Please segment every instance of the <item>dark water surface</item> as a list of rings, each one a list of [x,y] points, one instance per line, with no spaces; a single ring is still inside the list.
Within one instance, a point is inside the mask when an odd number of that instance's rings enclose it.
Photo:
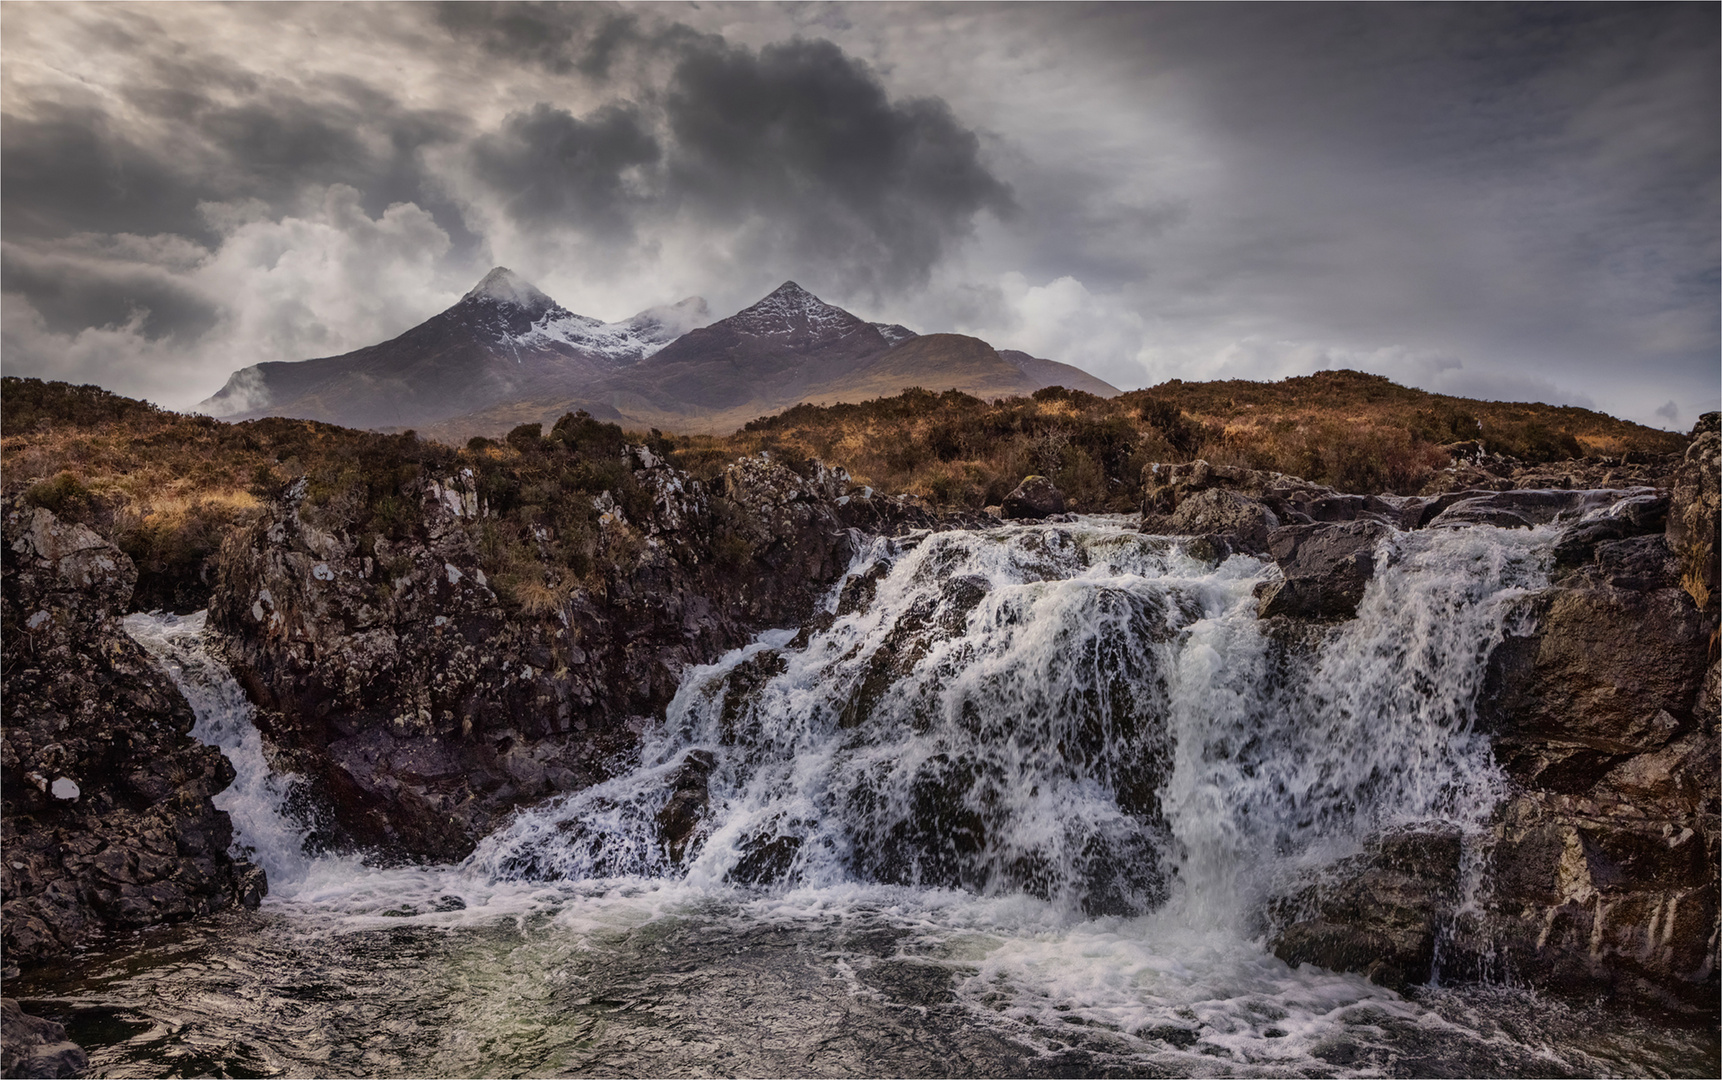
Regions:
[[[67,965],[7,982],[32,1010],[59,1019],[91,1056],[91,1076],[1692,1076],[1717,1076],[1721,1051],[1714,1028],[1548,1002],[1508,989],[1430,990],[1409,1001],[1349,977],[1242,968],[1232,973],[1231,999],[1199,986],[1182,1005],[1169,993],[1164,1014],[1118,1024],[1092,1009],[1092,995],[1060,999],[1056,983],[985,963],[1010,943],[995,934],[938,932],[917,917],[855,905],[831,914],[770,915],[737,903],[635,903],[614,893],[484,922],[436,923],[434,913],[356,929],[295,910],[228,914],[204,924],[148,931]],[[1095,967],[1079,932],[1043,935],[1054,953],[1069,951],[1072,973]],[[1186,971],[1184,990],[1213,977]],[[590,918],[606,907],[615,918],[605,927]]]

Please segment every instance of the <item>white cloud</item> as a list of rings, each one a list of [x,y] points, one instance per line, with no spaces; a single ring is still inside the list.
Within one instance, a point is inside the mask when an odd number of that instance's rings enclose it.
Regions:
[[[4,344],[8,372],[76,382],[95,381],[122,394],[144,397],[170,407],[187,408],[216,391],[233,371],[257,363],[336,354],[392,337],[454,302],[470,284],[471,269],[447,270],[440,264],[450,239],[427,212],[412,204],[395,204],[374,219],[361,208],[357,190],[336,184],[299,213],[271,219],[259,203],[204,205],[204,217],[222,238],[213,249],[197,248],[176,237],[85,237],[74,254],[86,270],[122,273],[142,266],[211,305],[217,313],[214,326],[194,338],[151,335],[147,307],[134,307],[124,322],[67,333],[52,330],[40,312],[15,293],[4,297]]]

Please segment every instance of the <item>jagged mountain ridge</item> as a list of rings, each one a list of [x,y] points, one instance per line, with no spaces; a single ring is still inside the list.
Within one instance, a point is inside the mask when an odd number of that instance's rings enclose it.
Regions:
[[[586,386],[651,354],[710,317],[704,300],[696,297],[646,311],[614,324],[570,312],[512,271],[498,266],[453,306],[395,338],[341,355],[303,361],[262,363],[236,372],[219,392],[199,405],[198,410],[233,420],[273,415],[318,419],[354,427],[403,427],[424,425],[497,402]]]
[[[496,435],[521,422],[549,421],[574,408],[634,426],[686,431],[723,431],[802,401],[857,401],[918,385],[997,398],[1059,384],[1109,396],[1118,390],[1074,367],[1013,352],[999,353],[982,341],[953,335],[918,335],[902,325],[868,322],[789,281],[732,317],[710,323],[705,301],[695,297],[611,324],[570,312],[514,272],[498,266],[452,307],[392,340],[335,357],[255,365],[235,373],[200,409],[233,420],[275,415],[323,420],[355,427],[416,428],[428,436],[459,442],[475,434]]]

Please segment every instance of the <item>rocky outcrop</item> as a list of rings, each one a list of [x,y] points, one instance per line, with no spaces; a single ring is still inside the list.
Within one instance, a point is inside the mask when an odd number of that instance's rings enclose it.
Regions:
[[[66,1038],[64,1025],[23,1012],[16,1000],[0,998],[0,1076],[27,1078],[70,1078],[80,1076],[89,1065],[84,1050]]]
[[[1289,964],[1312,962],[1325,967],[1359,972],[1375,982],[1399,990],[1429,981],[1434,974],[1438,945],[1459,904],[1462,844],[1456,828],[1395,829],[1373,839],[1365,852],[1329,866],[1318,880],[1275,902],[1273,915],[1287,925],[1274,941],[1274,953]]]
[[[1037,520],[1066,512],[1066,502],[1062,492],[1045,476],[1029,475],[1005,497],[1000,506],[1002,518],[1016,520]]]
[[[1717,656],[1717,600],[1703,574],[1713,573],[1719,463],[1714,419],[1701,425],[1670,494],[1564,491],[1454,492],[1409,506],[1427,527],[1455,527],[1561,521],[1608,504],[1607,513],[1571,524],[1555,546],[1551,587],[1524,598],[1520,632],[1493,649],[1478,698],[1477,725],[1488,734],[1511,788],[1484,835],[1464,839],[1481,870],[1475,904],[1462,913],[1443,899],[1458,862],[1445,848],[1408,858],[1386,838],[1280,899],[1275,948],[1283,958],[1360,971],[1392,986],[1427,979],[1431,942],[1444,939],[1442,977],[1505,979],[1576,997],[1611,996],[1660,1008],[1715,1013],[1718,998],[1719,884],[1719,718],[1722,714],[1722,669]],[[1275,551],[1289,582],[1298,563]]]
[[[598,568],[576,587],[531,584],[506,603],[483,568],[494,524],[460,475],[427,485],[417,496],[419,511],[398,537],[383,537],[309,511],[303,488],[290,488],[256,527],[229,540],[220,557],[211,623],[227,634],[234,671],[260,709],[259,726],[308,784],[308,801],[324,808],[319,841],[409,859],[458,860],[514,806],[591,785],[624,764],[640,733],[667,706],[687,665],[709,662],[766,627],[802,624],[847,569],[866,533],[941,527],[941,519],[916,502],[852,488],[845,473],[812,462],[801,474],[763,456],[737,461],[712,483],[697,482],[638,446],[625,451],[635,484],[650,497],[629,511],[607,492],[598,496]],[[534,533],[545,561],[558,538],[545,526]],[[945,523],[991,521],[976,515]]]
[[[1268,586],[1260,596],[1259,615],[1264,618],[1280,615],[1314,619],[1348,618],[1354,614],[1375,571],[1376,548],[1393,530],[1379,521],[1362,520],[1339,524],[1294,525],[1274,530],[1268,537],[1267,548],[1282,572],[1282,580]]]
[[[1694,429],[1694,438],[1673,479],[1666,538],[1680,565],[1681,585],[1693,598],[1698,607],[1708,609],[1716,604],[1719,566],[1718,555],[1719,503],[1722,499],[1719,489],[1716,462],[1722,451],[1722,413],[1711,412],[1704,415]]]
[[[190,738],[194,714],[178,691],[116,623],[131,598],[136,572],[126,555],[84,526],[62,522],[46,509],[4,505],[3,626],[7,645],[0,766],[3,770],[3,858],[0,862],[6,963],[40,962],[113,929],[136,928],[213,912],[237,903],[256,904],[266,888],[261,870],[229,857],[231,821],[210,802],[234,777],[222,753]]]

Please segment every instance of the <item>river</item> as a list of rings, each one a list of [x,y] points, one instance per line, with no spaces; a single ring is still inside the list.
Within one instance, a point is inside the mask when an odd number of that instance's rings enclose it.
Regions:
[[[1544,585],[1556,528],[1429,530],[1390,537],[1356,619],[1289,641],[1255,618],[1255,588],[1278,571],[1245,555],[1215,565],[1121,520],[1097,519],[876,541],[809,628],[777,630],[685,677],[666,717],[616,779],[521,812],[458,866],[386,868],[305,850],[290,777],[273,773],[243,694],[218,659],[199,616],[131,615],[126,627],[168,670],[195,708],[198,738],[223,748],[239,777],[216,801],[234,817],[237,847],[267,868],[272,892],[260,910],[144,932],[18,979],[15,992],[87,1048],[95,1076],[881,1075],[1392,1076],[1716,1075],[1716,1030],[1546,1000],[1519,986],[1442,984],[1400,995],[1355,976],[1284,964],[1268,950],[1272,897],[1390,828],[1456,829],[1468,854],[1467,902],[1474,903],[1485,824],[1507,788],[1472,717],[1489,650],[1525,616],[1518,600]]]

